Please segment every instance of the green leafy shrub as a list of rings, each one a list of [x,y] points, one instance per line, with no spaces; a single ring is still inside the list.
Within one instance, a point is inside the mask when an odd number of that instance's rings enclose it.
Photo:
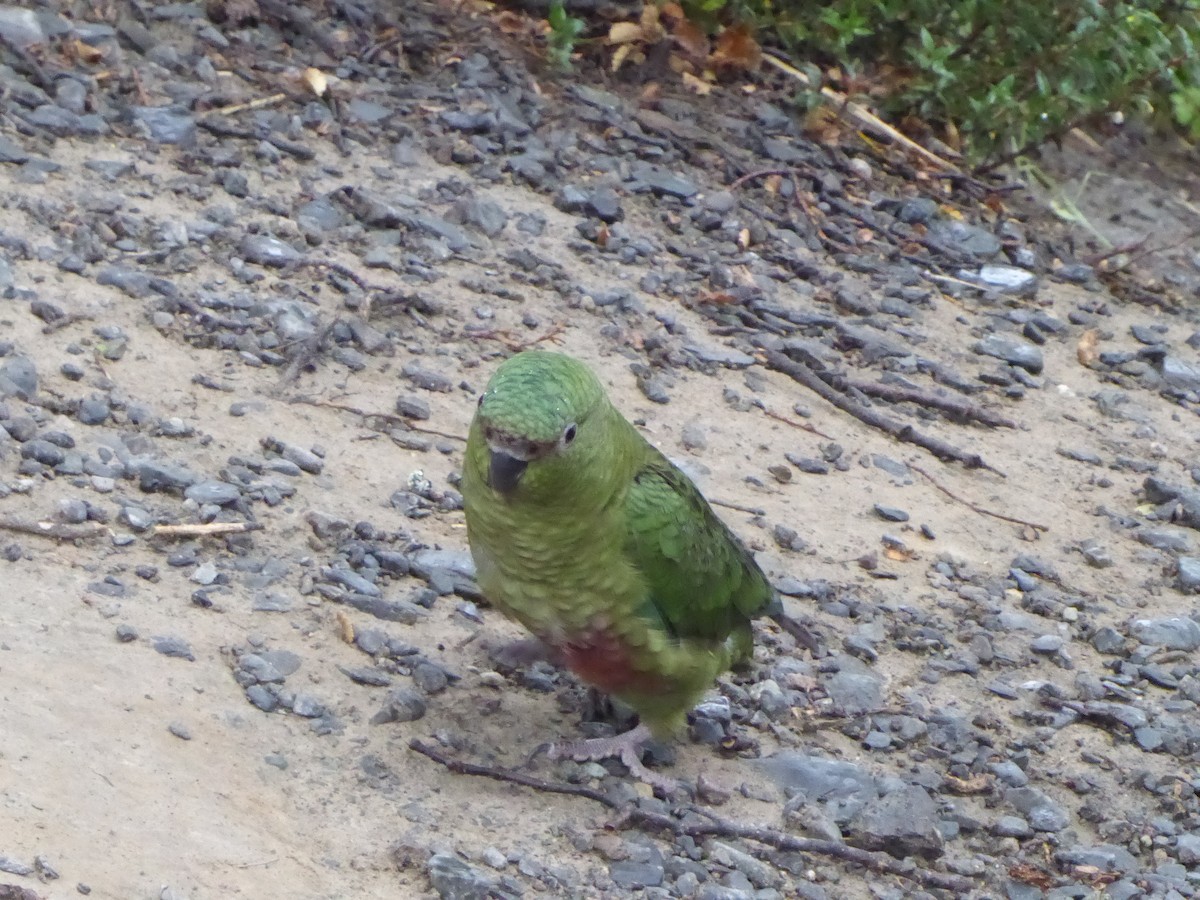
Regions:
[[[1102,114],[1117,112],[1168,118],[1200,138],[1200,63],[1195,46],[1200,40],[1200,0],[842,0],[718,0],[723,18],[753,20],[765,41],[772,33],[800,59],[835,64],[861,84],[870,84],[874,101],[887,115],[915,115],[934,126],[952,124],[960,133],[969,156],[978,159],[1019,152]],[[711,12],[714,0],[696,4]]]

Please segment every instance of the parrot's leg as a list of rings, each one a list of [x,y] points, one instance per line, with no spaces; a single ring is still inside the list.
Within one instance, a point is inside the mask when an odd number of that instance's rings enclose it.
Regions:
[[[554,760],[572,759],[578,762],[598,761],[610,758],[617,758],[630,770],[630,774],[668,796],[679,786],[675,780],[647,769],[641,760],[641,751],[645,743],[653,737],[648,726],[640,725],[613,737],[556,742],[545,748],[548,756]]]

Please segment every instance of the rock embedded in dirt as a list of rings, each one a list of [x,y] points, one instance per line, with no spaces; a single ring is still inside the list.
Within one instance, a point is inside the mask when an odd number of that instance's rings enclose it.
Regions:
[[[422,718],[427,713],[427,702],[419,692],[407,687],[400,687],[390,690],[381,707],[370,720],[372,725],[378,725],[397,722],[411,722]]]

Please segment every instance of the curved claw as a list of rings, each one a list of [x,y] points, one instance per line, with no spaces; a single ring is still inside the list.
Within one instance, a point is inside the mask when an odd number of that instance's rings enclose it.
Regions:
[[[618,758],[629,770],[631,775],[661,792],[665,796],[670,796],[679,786],[676,780],[648,770],[641,760],[641,750],[644,743],[651,738],[651,732],[644,725],[640,725],[615,737],[543,744],[536,748],[527,761],[527,765],[544,752],[552,760],[572,759],[578,762],[593,762],[608,758]]]

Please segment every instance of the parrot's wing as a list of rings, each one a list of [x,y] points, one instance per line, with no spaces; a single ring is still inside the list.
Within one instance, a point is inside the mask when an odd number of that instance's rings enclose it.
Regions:
[[[690,479],[657,452],[635,475],[627,497],[628,534],[626,552],[647,581],[650,595],[646,615],[660,618],[664,627],[675,636],[723,640],[736,628],[757,615],[766,612],[774,596],[772,588],[750,554],[714,512]]]

